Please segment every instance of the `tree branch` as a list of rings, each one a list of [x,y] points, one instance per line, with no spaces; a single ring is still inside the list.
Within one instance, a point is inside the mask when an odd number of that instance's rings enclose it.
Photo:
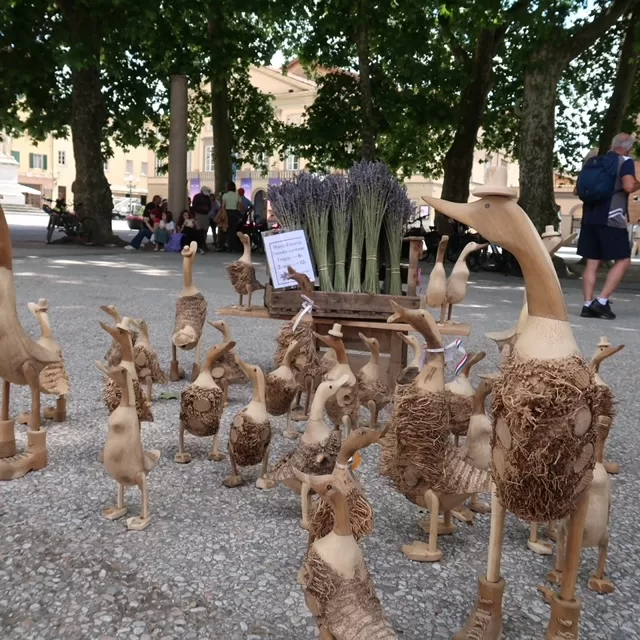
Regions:
[[[451,28],[450,20],[447,16],[441,15],[438,18],[438,23],[451,47],[454,55],[460,64],[467,68],[469,68],[471,64],[471,59],[469,55],[461,45],[457,39]]]
[[[530,0],[518,0],[504,12],[501,25],[495,29],[495,33],[494,40],[495,46],[500,45],[510,24],[515,21],[519,14],[528,10],[530,4]]]

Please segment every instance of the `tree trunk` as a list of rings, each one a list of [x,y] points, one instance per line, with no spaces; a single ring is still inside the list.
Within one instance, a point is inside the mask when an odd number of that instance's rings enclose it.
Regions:
[[[558,206],[555,202],[553,156],[555,124],[555,110],[557,87],[564,65],[554,63],[553,54],[549,56],[540,55],[535,56],[524,78],[524,109],[522,115],[519,158],[520,168],[520,196],[519,203],[532,220],[538,231],[543,232],[546,225],[558,226]]]
[[[631,96],[640,58],[640,4],[638,4],[631,15],[629,21],[622,46],[613,92],[609,107],[604,118],[599,143],[599,154],[603,155],[609,150],[613,137],[620,132]]]
[[[370,58],[368,26],[366,21],[367,9],[367,4],[365,0],[358,0],[358,25],[356,34],[359,72],[359,83],[362,111],[362,160],[370,162],[375,161],[376,151],[376,129],[374,119],[373,101],[370,74]]]
[[[453,141],[444,158],[444,176],[441,199],[464,203],[468,201],[470,180],[472,175],[474,155],[478,135],[492,81],[493,60],[499,41],[496,37],[496,29],[483,29],[480,33],[470,68],[471,79],[462,92],[457,117],[457,127]],[[450,219],[438,212],[434,222],[440,233],[450,235],[453,230]]]
[[[224,18],[217,4],[213,4],[208,26],[211,59],[210,80],[211,86],[213,143],[215,186],[216,193],[224,191],[228,182],[233,179],[233,165],[232,161],[233,139],[229,111],[228,85],[227,78],[231,69],[220,69],[220,61],[225,59],[225,52],[220,50],[223,39],[221,32],[224,28]]]

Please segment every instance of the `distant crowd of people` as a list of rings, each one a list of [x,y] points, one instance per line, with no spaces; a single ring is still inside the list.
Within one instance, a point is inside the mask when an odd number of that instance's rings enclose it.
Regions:
[[[188,207],[181,212],[176,223],[172,212],[168,210],[168,202],[157,195],[145,205],[142,216],[142,225],[137,234],[125,248],[129,250],[138,250],[145,240],[154,243],[154,251],[181,251],[183,247],[194,241],[198,244],[198,253],[207,253],[210,249],[206,242],[210,228],[213,236],[212,250],[233,252],[242,251],[242,246],[237,236],[238,231],[242,229],[248,217],[253,216],[256,223],[261,224],[264,220],[258,220],[253,203],[246,196],[243,188],[237,189],[235,183],[231,181],[227,184],[225,191],[217,195],[213,194],[210,188],[205,186],[192,199],[188,199]]]

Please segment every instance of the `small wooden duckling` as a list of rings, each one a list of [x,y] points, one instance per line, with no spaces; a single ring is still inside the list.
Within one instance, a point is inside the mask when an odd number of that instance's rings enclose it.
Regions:
[[[309,530],[309,499],[310,485],[300,482],[295,474],[294,469],[304,473],[319,475],[331,473],[334,467],[341,444],[341,433],[340,429],[328,425],[324,419],[324,411],[327,400],[338,392],[343,385],[347,384],[349,376],[345,374],[339,380],[322,382],[318,387],[313,399],[305,431],[301,437],[295,450],[281,458],[268,475],[268,478],[284,484],[301,495],[302,509],[302,527]]]
[[[613,421],[615,414],[615,400],[612,392],[610,388],[600,375],[600,366],[603,361],[622,350],[624,345],[613,347],[605,336],[601,337],[591,361],[591,365],[594,371],[595,382],[597,386],[596,403],[595,415],[601,415],[609,418]],[[605,459],[603,463],[608,473],[615,475],[620,472],[620,465]]]
[[[41,338],[36,342],[61,358],[58,362],[46,366],[40,373],[39,378],[41,391],[47,394],[58,396],[55,407],[45,408],[43,414],[45,418],[51,419],[55,422],[64,422],[66,418],[66,398],[70,387],[68,375],[65,368],[61,349],[53,337],[48,315],[48,303],[46,299],[41,299],[36,303],[29,303],[28,308],[38,321],[41,329]],[[29,424],[29,412],[21,413],[17,420],[21,424]]]
[[[237,235],[243,245],[243,255],[236,261],[226,266],[226,270],[229,277],[234,288],[240,297],[239,304],[241,308],[251,309],[252,292],[266,288],[256,280],[255,269],[251,257],[251,244],[249,236],[239,231]],[[243,307],[243,299],[244,295],[248,295],[248,303],[246,307]]]
[[[193,284],[193,264],[197,251],[197,244],[194,240],[189,246],[185,246],[182,251],[183,261],[183,288],[176,302],[176,311],[174,328],[172,336],[172,357],[170,375],[170,381],[177,381],[181,378],[177,357],[177,348],[187,351],[196,349],[196,354],[192,372],[192,380],[196,380],[199,370],[201,341],[207,310],[207,303],[204,297]]]
[[[588,493],[589,499],[582,541],[582,548],[599,547],[599,556],[596,570],[593,576],[589,579],[588,588],[600,594],[612,593],[615,589],[613,582],[605,577],[605,569],[607,557],[609,540],[609,524],[611,504],[611,484],[604,463],[604,448],[611,426],[611,419],[605,416],[600,416],[597,421],[598,437],[596,448],[596,463]],[[558,539],[555,570],[548,573],[547,580],[555,584],[561,584],[565,561],[564,553],[565,541],[568,534],[568,520],[560,521],[557,533]],[[555,591],[546,587],[538,587],[549,602]],[[587,463],[587,460],[579,460],[578,463]]]
[[[144,319],[134,319],[131,323],[139,329],[139,336],[137,341],[134,346],[134,362],[139,380],[144,381],[146,390],[147,399],[150,403],[152,399],[152,393],[153,383],[162,384],[168,384],[168,377],[161,367],[158,356],[151,346],[148,325]]]
[[[298,438],[300,434],[292,428],[291,411],[293,402],[299,389],[291,364],[301,345],[300,341],[294,340],[288,347],[282,364],[276,369],[268,374],[265,381],[266,387],[266,405],[268,413],[273,416],[287,415],[287,427],[283,437],[290,439]]]
[[[439,243],[436,260],[435,264],[430,274],[427,286],[425,299],[428,306],[441,308],[442,317],[444,317],[446,306],[447,283],[444,263],[445,253],[449,238],[447,235],[443,235]]]
[[[265,392],[265,379],[262,369],[256,365],[248,364],[236,355],[236,361],[250,380],[253,386],[253,396],[251,401],[233,420],[229,436],[228,449],[232,470],[232,474],[223,481],[223,485],[227,487],[236,487],[241,485],[244,481],[238,471],[238,467],[252,466],[262,462],[262,471],[255,485],[260,489],[270,489],[275,486],[275,482],[267,477],[269,458],[269,448],[271,437],[271,428],[266,405]]]
[[[212,372],[213,378],[220,382],[224,378],[228,385],[234,384],[238,384],[247,382],[247,378],[243,371],[237,363],[235,357],[237,355],[234,348],[225,352],[217,362]],[[228,323],[222,319],[218,321],[207,321],[207,323],[221,333],[223,343],[234,342]]]
[[[121,366],[125,367],[131,375],[139,422],[154,422],[152,413],[139,383],[133,358],[133,348],[130,329],[131,323],[130,319],[126,317],[114,327],[102,322],[98,323],[103,329],[119,342],[122,352]],[[104,400],[110,414],[118,407],[121,399],[121,387],[109,375],[104,390]]]
[[[227,388],[225,379],[221,381],[222,388],[217,384],[210,372],[217,360],[234,348],[236,342],[225,342],[211,347],[206,354],[205,366],[196,379],[188,388],[181,393],[179,444],[179,451],[173,460],[177,463],[184,464],[192,461],[192,456],[184,451],[184,431],[198,437],[213,437],[212,449],[209,455],[209,460],[218,461],[224,459],[224,455],[219,450],[219,431],[220,421],[225,403]]]
[[[386,618],[375,592],[375,588],[366,567],[362,552],[352,533],[349,503],[338,482],[332,476],[319,478],[311,476],[309,480],[312,488],[330,505],[334,513],[334,523],[331,532],[313,542],[305,558],[302,575],[306,603],[317,622],[321,640],[390,640],[397,637]]]
[[[453,305],[461,303],[466,296],[467,290],[467,285],[470,272],[466,261],[469,255],[476,251],[486,248],[489,244],[479,244],[475,242],[470,242],[464,246],[451,272],[447,282],[446,297],[446,301],[448,306],[447,317],[447,321],[451,321]]]
[[[107,368],[104,364],[96,361],[96,367],[113,381],[120,389],[119,405],[111,414],[108,421],[109,427],[106,443],[100,457],[106,469],[118,484],[118,489],[116,506],[103,509],[103,517],[110,520],[118,519],[126,515],[127,509],[124,505],[124,495],[125,487],[137,485],[141,491],[142,499],[141,516],[128,518],[126,522],[128,530],[140,531],[147,528],[151,519],[148,514],[148,492],[146,476],[157,464],[161,454],[158,450],[144,451],[142,447],[140,426],[137,415],[134,382],[130,369],[122,364],[116,367]]]
[[[122,348],[119,342],[114,339],[105,357],[106,363],[110,367],[119,365],[122,358]],[[103,305],[99,308],[112,318],[115,324],[121,323],[123,318],[117,306],[111,305]],[[132,343],[135,345],[138,337],[138,332],[131,330]]]
[[[335,381],[347,375],[348,379],[337,393],[329,398],[325,408],[328,416],[335,426],[339,427],[343,422],[343,416],[348,416],[352,425],[357,425],[359,412],[358,389],[358,381],[350,366],[342,339],[341,324],[335,324],[326,336],[315,333],[315,337],[336,353],[336,364],[323,376],[323,380]]]
[[[382,380],[382,374],[379,359],[379,344],[377,338],[368,338],[364,334],[358,333],[360,338],[371,352],[370,360],[360,369],[357,375],[358,385],[358,394],[359,404],[367,406],[372,413],[371,420],[372,427],[377,425],[379,411],[385,407],[391,400],[392,395],[390,389]]]
[[[451,381],[445,384],[445,394],[451,411],[450,426],[451,432],[453,433],[456,446],[459,444],[459,437],[466,434],[473,411],[475,391],[469,380],[469,376],[473,366],[481,361],[485,358],[485,352],[479,352],[474,354],[470,353],[466,362],[456,377]]]

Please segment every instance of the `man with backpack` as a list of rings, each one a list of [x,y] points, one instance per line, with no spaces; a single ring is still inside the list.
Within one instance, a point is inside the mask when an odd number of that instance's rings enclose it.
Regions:
[[[640,189],[640,184],[635,176],[635,162],[629,155],[636,141],[630,134],[620,133],[614,137],[611,149],[606,155],[587,158],[578,177],[577,193],[583,203],[583,214],[577,251],[587,262],[583,277],[584,304],[580,317],[612,319],[616,317],[610,306],[609,299],[621,281],[631,262],[629,237],[627,232],[628,212],[628,195]],[[602,260],[614,262],[614,266],[608,272],[605,283],[599,296],[594,297],[598,270]]]

